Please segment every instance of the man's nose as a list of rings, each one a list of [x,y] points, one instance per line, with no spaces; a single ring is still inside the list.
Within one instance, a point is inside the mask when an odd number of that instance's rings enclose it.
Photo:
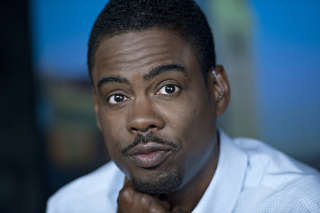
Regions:
[[[134,133],[141,133],[151,131],[156,131],[161,129],[165,126],[165,122],[164,121],[151,101],[148,101],[146,97],[143,99],[137,100],[132,103],[131,107],[129,110],[129,116],[127,126],[129,132]]]

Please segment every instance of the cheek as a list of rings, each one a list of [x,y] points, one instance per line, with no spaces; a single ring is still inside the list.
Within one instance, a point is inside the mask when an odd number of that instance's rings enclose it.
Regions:
[[[124,145],[123,142],[128,140],[128,138],[125,138],[124,123],[124,116],[116,112],[117,113],[110,113],[105,110],[101,110],[99,114],[101,126],[105,144],[108,150],[109,154],[112,159],[118,158],[118,156],[122,149]]]
[[[180,101],[166,107],[167,111],[166,109],[164,116],[168,127],[172,132],[171,134],[175,135],[180,136],[183,141],[190,141],[198,140],[200,136],[204,137],[211,133],[215,131],[215,116],[214,109],[211,109],[207,100],[203,96],[202,100],[198,98],[195,94],[194,97],[186,97],[185,100]]]
[[[212,149],[212,141],[214,140],[215,134],[216,124],[215,126],[216,119],[214,111],[214,107],[207,101],[206,97],[198,98],[197,94],[190,97],[187,97],[184,102],[170,106],[166,112],[165,116],[170,134],[176,136],[182,144],[184,151],[183,157],[187,164],[191,163],[186,158],[193,160],[199,160],[206,155],[209,150]]]
[[[122,131],[123,133],[124,127],[126,111],[125,113],[124,110],[120,111],[115,111],[107,110],[106,107],[101,106],[102,109],[99,114],[102,127],[103,131],[103,134],[107,137],[113,137],[117,135]]]

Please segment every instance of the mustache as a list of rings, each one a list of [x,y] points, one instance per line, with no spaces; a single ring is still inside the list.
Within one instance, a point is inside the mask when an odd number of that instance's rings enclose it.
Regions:
[[[176,144],[173,142],[162,138],[155,135],[154,132],[151,132],[146,135],[138,134],[137,135],[132,143],[123,149],[122,149],[121,153],[124,155],[128,156],[128,151],[134,147],[140,144],[145,144],[149,142],[155,142],[157,143],[171,146],[175,152],[179,151],[181,149],[181,145]]]

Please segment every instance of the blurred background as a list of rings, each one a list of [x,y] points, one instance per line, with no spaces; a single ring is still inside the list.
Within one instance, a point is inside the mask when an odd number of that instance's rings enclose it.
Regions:
[[[24,0],[6,0],[1,3],[1,85],[1,122],[0,137],[2,142],[1,155],[1,168],[0,212],[9,213],[39,213],[44,211],[47,198],[63,185],[78,177],[91,171],[109,160],[102,138],[95,125],[89,79],[87,74],[86,59],[87,43],[90,30],[95,19],[108,0]],[[203,0],[198,2],[206,13],[214,31],[217,48],[218,62],[224,65],[229,75],[232,92],[232,102],[228,111],[219,121],[220,126],[231,136],[255,137],[320,170],[320,93],[320,53],[319,0],[296,1],[284,0],[280,1],[236,0]]]

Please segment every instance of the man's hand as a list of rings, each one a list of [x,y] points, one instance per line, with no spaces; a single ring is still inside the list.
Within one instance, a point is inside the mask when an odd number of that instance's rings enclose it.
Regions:
[[[137,212],[142,213],[167,213],[169,212],[170,206],[168,202],[162,201],[160,200],[156,197],[138,192],[134,189],[130,181],[126,178],[125,183],[123,187],[119,193],[118,200],[118,208],[117,212],[120,213],[135,213]]]
[[[126,178],[125,183],[118,196],[118,208],[117,212],[120,213],[138,213],[136,212],[143,213],[167,213],[174,212],[178,213],[183,212],[181,213],[185,212],[180,210],[180,212],[177,208],[173,208],[176,210],[170,211],[170,206],[169,202],[161,200],[158,198],[154,196],[152,196],[148,194],[144,194],[136,191],[133,187],[130,181]]]

